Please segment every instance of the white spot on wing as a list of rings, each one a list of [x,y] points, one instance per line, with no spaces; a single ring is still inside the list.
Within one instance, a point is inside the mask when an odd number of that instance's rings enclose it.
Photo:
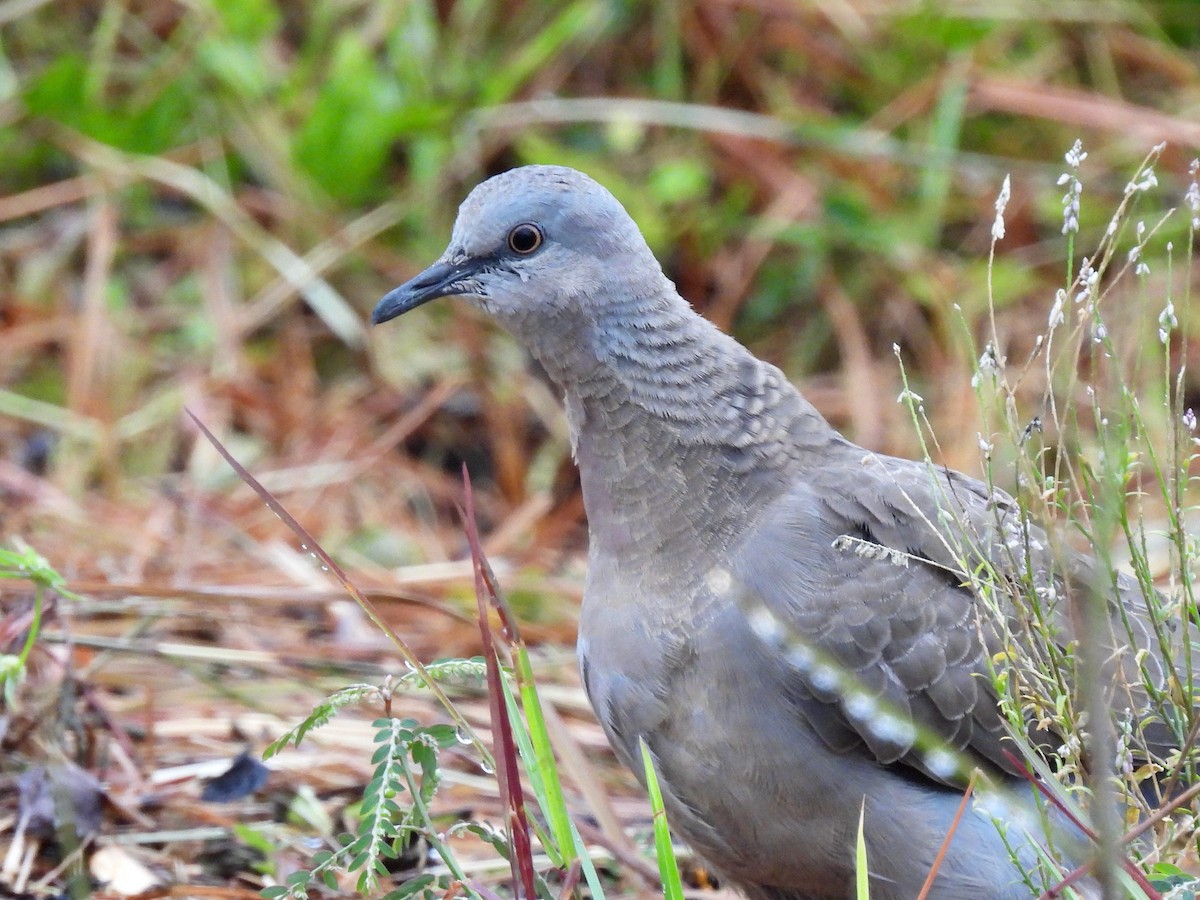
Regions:
[[[731,573],[725,567],[717,566],[708,571],[706,578],[706,582],[709,589],[715,596],[722,596],[726,595],[731,591],[733,582]]]
[[[924,761],[931,774],[939,778],[948,779],[959,773],[959,765],[954,753],[944,749],[936,749],[926,753]]]
[[[901,746],[909,746],[916,738],[916,728],[912,722],[895,715],[882,712],[866,725],[871,733],[879,739],[891,742]]]

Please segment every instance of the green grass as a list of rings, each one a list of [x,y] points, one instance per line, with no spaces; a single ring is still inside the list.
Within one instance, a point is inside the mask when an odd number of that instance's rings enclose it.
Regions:
[[[440,308],[376,338],[363,324],[376,298],[441,253],[459,200],[484,175],[524,162],[561,162],[588,170],[625,202],[686,298],[790,374],[837,425],[873,449],[942,461],[1016,494],[1030,516],[1161,591],[1170,612],[1194,616],[1194,418],[1200,395],[1187,365],[1195,341],[1192,182],[1200,29],[1189,3],[930,4],[901,15],[855,0],[763,10],[752,4],[331,2],[10,4],[0,9],[0,453],[32,481],[0,468],[0,539],[33,543],[66,582],[42,583],[21,552],[1,564],[38,584],[36,624],[1,652],[7,705],[46,710],[56,670],[43,655],[42,593],[79,583],[164,599],[127,631],[155,636],[182,594],[291,578],[266,550],[282,529],[196,437],[181,411],[193,407],[344,566],[386,585],[393,565],[462,558],[457,467],[467,459],[478,487],[481,531],[502,531],[523,602],[547,622],[569,615],[582,537],[569,449],[553,397],[507,338],[460,309]],[[595,896],[608,885],[582,852],[572,785],[560,786],[526,648],[516,645],[503,692],[548,866],[579,869]],[[376,807],[437,840],[446,823],[420,817],[421,771],[436,772],[420,735],[447,751],[450,733],[387,723],[385,795]],[[1087,701],[1063,690],[1059,666],[1014,656],[1012,674],[997,673],[1015,723],[1031,703],[1073,734]],[[281,708],[298,739],[362,687],[386,715],[385,685],[346,675],[326,705]],[[1156,884],[1184,877],[1172,865],[1195,859],[1186,817],[1155,823]],[[1082,137],[1080,230],[1063,235],[1063,152]],[[1191,684],[1158,700],[1187,752],[1159,764],[1192,780],[1190,720],[1174,715]],[[72,708],[43,722],[49,744],[94,759],[105,754],[95,737],[75,743]],[[1154,190],[1124,191],[1149,146],[1165,137]],[[1082,739],[1045,769],[1079,794]],[[471,611],[469,585],[430,588],[448,607]],[[995,196],[1010,175],[1004,240],[992,239]],[[1114,789],[1133,804],[1149,770],[1122,771]],[[1096,286],[1077,284],[1082,256],[1107,261]],[[254,622],[267,634],[284,620],[273,606]],[[113,662],[104,654],[85,671],[96,678]],[[1060,289],[1062,321],[1049,325]],[[1113,734],[1120,751],[1135,735]]]
[[[1193,585],[1197,547],[1185,524],[1195,511],[1193,416],[1186,396],[1187,356],[1174,354],[1180,317],[1190,315],[1195,229],[1191,209],[1178,210],[1158,193],[1154,172],[1163,148],[1158,147],[1137,167],[1098,244],[1077,262],[1069,242],[1067,281],[1049,300],[1046,324],[1027,356],[1016,356],[995,329],[980,354],[972,382],[985,425],[978,438],[985,481],[991,487],[1015,491],[1022,521],[1051,525],[1049,554],[1059,572],[1070,571],[1070,548],[1083,548],[1097,560],[1101,577],[1092,595],[1066,583],[1066,596],[1052,602],[1034,575],[1005,577],[1003,564],[977,566],[973,537],[964,534],[958,564],[976,592],[996,605],[998,617],[1007,605],[1020,611],[1025,625],[1001,624],[1006,651],[996,660],[995,685],[1013,732],[1024,735],[1031,720],[1066,738],[1064,745],[1044,763],[1026,746],[1026,760],[1050,783],[1066,788],[1062,800],[1095,830],[1098,852],[1092,874],[1112,892],[1151,897],[1150,884],[1134,867],[1121,872],[1122,861],[1180,852],[1179,836],[1193,831],[1192,812],[1171,789],[1196,782],[1195,664],[1192,655],[1198,620]],[[1108,605],[1116,570],[1130,572],[1157,635],[1148,650],[1161,655],[1170,678],[1164,683],[1134,659],[1119,660],[1148,707],[1111,722],[1105,687],[1113,678],[1099,649],[1110,626]],[[906,398],[929,459],[936,458],[936,436],[920,402],[910,393]],[[1142,730],[1147,724],[1166,725],[1172,747],[1158,753]],[[1145,255],[1160,240],[1166,261],[1164,276],[1154,281]],[[1066,603],[1076,640],[1063,647],[1061,621],[1049,609]],[[1032,413],[1018,404],[1024,384],[1037,383],[1042,400]],[[1148,817],[1163,823],[1136,843],[1123,834]],[[1170,236],[1184,227],[1184,253],[1176,261]],[[1003,225],[995,228],[994,260],[1002,251]],[[1174,638],[1168,630],[1171,622],[1185,624]]]

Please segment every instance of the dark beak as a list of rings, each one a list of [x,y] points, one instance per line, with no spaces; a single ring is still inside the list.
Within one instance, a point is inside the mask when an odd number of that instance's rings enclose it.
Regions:
[[[459,283],[475,274],[476,267],[470,261],[462,263],[436,263],[412,279],[391,291],[380,300],[372,313],[371,322],[377,325],[390,320],[432,300],[451,295],[470,292],[460,288]]]

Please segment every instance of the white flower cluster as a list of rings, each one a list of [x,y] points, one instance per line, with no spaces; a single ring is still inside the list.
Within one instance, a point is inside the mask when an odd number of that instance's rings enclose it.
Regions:
[[[1168,300],[1158,319],[1159,326],[1158,333],[1160,341],[1164,344],[1168,343],[1171,331],[1178,327],[1178,322],[1172,301]]]
[[[1138,276],[1144,276],[1149,274],[1150,270],[1148,265],[1142,257],[1142,251],[1144,246],[1146,226],[1144,221],[1139,221],[1136,227],[1137,241],[1139,242],[1128,252],[1128,259],[1130,263],[1135,265],[1134,273]]]
[[[1158,185],[1157,178],[1152,167],[1147,167],[1144,171],[1140,173],[1140,178],[1127,184],[1125,190],[1125,194],[1131,194],[1137,192],[1146,192]]]
[[[1144,169],[1139,171],[1134,181],[1129,182],[1125,188],[1125,194],[1129,195],[1135,193],[1148,191],[1157,186],[1158,181],[1152,165],[1147,165]],[[1149,158],[1156,159],[1165,148],[1166,143],[1161,143],[1153,147]]]
[[[988,342],[979,360],[976,371],[972,377],[971,382],[973,388],[978,388],[982,381],[982,376],[986,373],[991,374],[993,378],[1000,369],[1002,364],[995,346],[990,342]]]
[[[1099,281],[1099,273],[1091,264],[1091,260],[1087,257],[1082,257],[1078,279],[1080,287],[1074,298],[1074,303],[1079,304],[1093,296]]]
[[[1191,230],[1200,232],[1200,185],[1197,180],[1198,172],[1200,168],[1200,159],[1194,159],[1190,165],[1189,172],[1191,179],[1189,187],[1184,196],[1185,203],[1191,213]]]
[[[1061,175],[1057,182],[1058,186],[1067,185],[1067,191],[1063,197],[1063,222],[1062,233],[1065,235],[1078,232],[1079,228],[1080,197],[1083,188],[1077,174],[1079,167],[1088,155],[1082,148],[1082,140],[1076,139],[1071,149],[1066,153],[1064,158],[1071,170]]]

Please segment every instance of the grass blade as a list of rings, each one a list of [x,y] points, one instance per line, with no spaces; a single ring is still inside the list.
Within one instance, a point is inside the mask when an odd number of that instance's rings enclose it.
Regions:
[[[508,826],[514,889],[520,898],[522,889],[527,900],[537,897],[529,822],[525,806],[511,721],[506,713],[503,680],[496,646],[493,640],[488,619],[488,605],[498,606],[498,597],[492,572],[484,557],[476,523],[473,494],[468,471],[464,463],[463,470],[465,501],[463,519],[475,572],[475,587],[483,654],[487,665],[488,699],[496,750],[496,775],[501,795],[508,809]]]
[[[683,890],[679,871],[673,848],[661,792],[658,782],[651,753],[644,739],[639,739],[645,775],[646,785],[653,812],[655,848],[663,891],[663,895],[666,900],[683,900]]]
[[[870,894],[868,861],[865,837],[865,803],[866,799],[865,794],[860,807],[860,813],[856,841],[855,868],[856,900],[869,900]]]

